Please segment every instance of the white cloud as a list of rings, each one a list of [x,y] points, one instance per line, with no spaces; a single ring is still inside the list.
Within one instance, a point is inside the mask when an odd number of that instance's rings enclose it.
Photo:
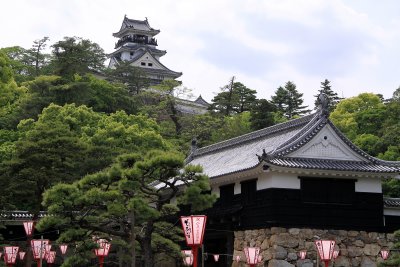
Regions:
[[[48,0],[7,0],[2,3],[3,11],[0,20],[1,25],[0,32],[0,47],[19,45],[27,48],[31,46],[34,40],[48,35],[53,43],[67,36],[80,36],[98,43],[109,53],[113,51],[116,40],[111,33],[118,31],[125,13],[129,18],[143,19],[147,16],[152,27],[160,29],[161,33],[157,36],[159,47],[168,51],[167,55],[160,60],[172,70],[183,72],[182,80],[184,85],[194,89],[194,95],[202,94],[208,101],[233,75],[247,86],[259,91],[259,96],[269,98],[276,88],[289,80],[295,82],[299,91],[303,92],[306,103],[313,105],[313,95],[326,77],[332,81],[333,87],[340,95],[342,90],[347,97],[366,91],[382,93],[388,98],[398,86],[400,74],[397,65],[399,53],[397,46],[400,40],[400,22],[394,10],[400,7],[400,2],[390,1],[380,4],[378,9],[370,0],[360,2],[339,0],[267,0],[217,0],[190,1],[184,0],[113,0],[60,1]]]

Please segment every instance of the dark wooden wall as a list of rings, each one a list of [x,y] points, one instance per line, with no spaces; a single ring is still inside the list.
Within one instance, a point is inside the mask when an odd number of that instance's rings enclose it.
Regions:
[[[396,223],[394,219],[385,220],[388,227],[384,228],[383,213],[383,195],[379,193],[365,193],[355,192],[354,180],[338,181],[334,179],[314,179],[314,185],[307,177],[300,177],[302,189],[287,189],[273,188],[256,191],[256,180],[242,182],[242,194],[233,195],[233,185],[223,186],[221,196],[209,212],[211,216],[211,222],[233,226],[237,230],[264,228],[273,226],[330,229],[374,231],[389,231],[388,225]],[[240,205],[241,209],[232,209]]]

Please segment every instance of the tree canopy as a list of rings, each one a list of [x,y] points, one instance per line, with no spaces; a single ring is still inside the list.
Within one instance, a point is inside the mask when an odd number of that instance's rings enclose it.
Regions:
[[[276,90],[275,95],[271,97],[271,102],[276,106],[277,110],[287,118],[290,119],[294,118],[296,116],[302,115],[309,112],[309,110],[305,109],[309,106],[303,106],[303,94],[296,89],[296,85],[292,82],[288,81],[284,87],[280,87]]]

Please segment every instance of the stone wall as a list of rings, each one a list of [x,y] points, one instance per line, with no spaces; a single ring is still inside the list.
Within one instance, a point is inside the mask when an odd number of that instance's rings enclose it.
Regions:
[[[340,250],[338,258],[328,266],[341,267],[348,267],[352,266],[367,267],[376,267],[382,260],[379,253],[382,248],[392,248],[394,241],[394,234],[358,231],[332,230],[304,229],[294,228],[287,229],[285,228],[274,227],[266,229],[239,231],[235,231],[234,252],[234,259],[238,254],[242,258],[240,263],[233,262],[232,267],[242,267],[247,266],[244,261],[245,259],[243,248],[247,246],[256,246],[261,247],[262,263],[257,266],[280,267],[310,267],[317,266],[316,250],[314,242],[317,238],[324,239],[332,239],[336,241],[336,248]],[[307,255],[305,260],[301,260],[298,255],[299,250],[307,250]],[[319,266],[323,266],[321,262]]]

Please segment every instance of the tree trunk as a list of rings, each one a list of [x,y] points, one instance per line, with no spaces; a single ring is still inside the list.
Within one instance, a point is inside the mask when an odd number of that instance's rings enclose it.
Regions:
[[[144,259],[144,267],[154,267],[154,257],[151,245],[151,237],[153,230],[154,226],[152,221],[148,221],[146,226],[144,231],[145,231],[142,244]]]
[[[130,240],[131,248],[131,267],[136,267],[136,250],[135,243],[136,239],[135,226],[135,215],[133,209],[130,214],[131,226],[131,236]]]
[[[170,117],[174,124],[175,125],[176,135],[180,135],[182,130],[182,126],[180,122],[179,121],[178,112],[175,105],[174,100],[170,99],[168,101],[168,105],[170,109]]]
[[[228,99],[228,101],[226,109],[226,114],[224,115],[229,116],[232,110],[232,103],[233,87],[235,78],[234,75],[231,79],[228,90],[229,90]]]

